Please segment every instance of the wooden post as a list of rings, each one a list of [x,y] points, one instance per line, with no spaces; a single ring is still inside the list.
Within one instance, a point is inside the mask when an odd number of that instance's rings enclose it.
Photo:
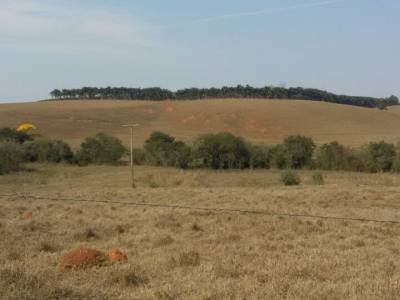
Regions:
[[[131,150],[130,148],[131,155],[130,159],[131,171],[131,178],[132,188],[136,188],[134,180],[134,170],[133,153],[133,127],[131,127]]]
[[[139,124],[136,124],[132,125],[121,125],[124,127],[129,127],[131,130],[131,134],[130,151],[130,158],[131,178],[131,184],[132,188],[136,188],[135,182],[134,179],[134,170],[133,153],[133,127],[139,126],[137,125]]]

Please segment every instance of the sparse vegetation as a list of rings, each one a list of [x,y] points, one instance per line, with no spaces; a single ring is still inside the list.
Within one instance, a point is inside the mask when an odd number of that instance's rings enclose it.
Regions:
[[[286,186],[290,186],[299,185],[301,182],[301,180],[299,176],[295,171],[291,170],[285,170],[281,175],[281,179],[282,183]]]
[[[312,175],[312,180],[314,184],[319,185],[323,185],[325,181],[324,178],[323,174],[319,172],[314,172]]]

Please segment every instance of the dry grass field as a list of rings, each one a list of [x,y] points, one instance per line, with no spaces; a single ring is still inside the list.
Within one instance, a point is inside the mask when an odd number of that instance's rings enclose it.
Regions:
[[[14,195],[0,198],[0,299],[260,299],[400,299],[400,224],[394,224],[287,217],[121,205],[116,203],[86,203],[32,199]],[[57,198],[83,199],[99,201],[142,202],[175,205],[262,210],[269,213],[281,212],[364,218],[400,220],[400,176],[389,174],[368,174],[333,172],[324,172],[325,184],[318,186],[312,183],[312,171],[299,172],[304,182],[298,187],[285,187],[279,182],[280,172],[275,170],[251,171],[184,171],[165,168],[137,167],[138,189],[129,188],[128,167],[102,167],[94,166],[82,168],[70,166],[32,165],[33,170],[0,177],[0,194],[26,193],[30,195]],[[128,263],[106,264],[72,272],[60,272],[59,264],[61,256],[80,245],[105,251],[117,247],[128,255]],[[54,104],[29,104],[34,106]]]
[[[186,141],[192,141],[194,137],[202,133],[228,131],[245,137],[252,141],[260,143],[277,143],[290,134],[301,134],[313,137],[318,144],[335,140],[347,145],[356,146],[373,141],[384,140],[394,142],[399,141],[400,107],[391,107],[387,111],[319,102],[288,100],[208,100],[209,101],[157,102],[135,101],[83,101],[45,102],[14,104],[0,104],[0,127],[9,126],[15,127],[22,122],[31,122],[39,126],[39,133],[46,137],[61,138],[75,146],[79,145],[83,138],[101,131],[117,136],[128,143],[129,134],[119,126],[125,123],[139,123],[136,133],[136,146],[140,146],[153,130],[162,130]]]

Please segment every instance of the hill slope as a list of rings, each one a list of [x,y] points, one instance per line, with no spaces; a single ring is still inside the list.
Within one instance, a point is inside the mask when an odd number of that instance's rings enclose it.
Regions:
[[[285,136],[293,134],[302,134],[313,137],[317,143],[321,143],[336,140],[348,145],[357,146],[371,141],[382,140],[397,142],[400,138],[400,107],[390,107],[387,111],[319,102],[288,100],[284,101],[274,100],[204,100],[200,101],[169,102],[125,101],[88,101],[44,102],[13,104],[0,104],[0,127],[9,126],[14,127],[23,122],[31,122],[38,126],[40,134],[47,137],[63,139],[76,146],[86,137],[101,131],[114,135],[128,142],[129,134],[127,130],[120,127],[121,124],[134,123],[140,124],[135,133],[135,144],[139,147],[152,131],[159,130],[169,133],[180,139],[191,141],[196,136],[202,133],[228,131],[243,136],[252,141],[262,143],[276,143],[282,140]]]

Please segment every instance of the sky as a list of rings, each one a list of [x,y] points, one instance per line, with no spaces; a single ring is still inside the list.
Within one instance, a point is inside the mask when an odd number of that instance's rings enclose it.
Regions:
[[[0,102],[20,102],[49,98],[49,92],[56,88],[79,88],[83,86],[104,86],[149,87],[158,86],[172,90],[189,87],[216,87],[246,84],[255,86],[280,85],[318,88],[341,94],[362,95],[384,97],[394,94],[400,96],[400,0],[204,0],[200,1],[190,0],[0,0]]]

